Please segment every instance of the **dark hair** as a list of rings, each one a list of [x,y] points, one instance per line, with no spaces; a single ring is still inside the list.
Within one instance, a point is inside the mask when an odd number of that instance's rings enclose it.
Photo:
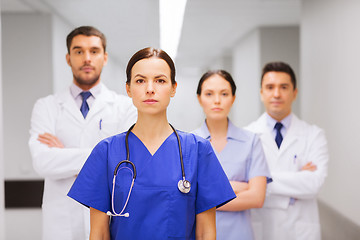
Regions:
[[[160,49],[156,49],[151,47],[147,47],[147,48],[142,49],[135,53],[131,58],[128,63],[126,70],[127,79],[126,84],[130,85],[131,79],[131,71],[136,62],[140,61],[140,60],[154,57],[157,58],[164,60],[169,65],[171,73],[171,81],[172,85],[176,84],[175,77],[176,72],[175,71],[175,66],[173,61],[169,55],[164,51]]]
[[[261,82],[261,87],[262,85],[264,75],[268,72],[273,72],[271,71],[278,72],[283,72],[289,74],[291,78],[291,81],[293,85],[293,89],[296,89],[296,79],[295,74],[293,70],[290,66],[289,64],[282,62],[270,62],[265,65],[262,71]]]
[[[90,26],[82,26],[77,28],[76,28],[67,35],[66,41],[68,53],[70,53],[70,49],[73,38],[78,35],[92,36],[96,36],[100,38],[102,42],[102,47],[103,45],[104,52],[106,52],[106,38],[104,34],[94,27]]]
[[[202,75],[202,76],[199,81],[197,89],[197,95],[201,95],[202,87],[203,84],[205,80],[214,75],[218,75],[222,77],[227,81],[229,82],[231,87],[232,95],[235,96],[236,89],[236,85],[232,77],[227,71],[223,70],[215,70],[211,71],[208,71]]]

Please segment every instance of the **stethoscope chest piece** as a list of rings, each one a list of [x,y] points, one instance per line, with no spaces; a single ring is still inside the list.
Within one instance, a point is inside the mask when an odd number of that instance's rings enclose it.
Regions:
[[[191,189],[191,183],[187,180],[179,180],[178,184],[178,188],[180,192],[185,193],[189,193]]]

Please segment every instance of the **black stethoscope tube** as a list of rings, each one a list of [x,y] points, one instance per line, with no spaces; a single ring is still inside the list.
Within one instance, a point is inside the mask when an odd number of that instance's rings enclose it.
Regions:
[[[130,150],[129,152],[128,136],[131,131],[135,125],[134,123],[129,129],[127,132],[125,139],[126,150],[127,156],[126,160],[120,161],[117,165],[114,171],[114,176],[118,175],[117,174],[118,169],[122,163],[128,163],[132,165],[133,171],[133,179],[136,179],[136,175],[137,175],[136,171],[136,167],[135,167],[134,163],[132,163],[129,159]]]
[[[120,161],[117,165],[114,171],[114,175],[118,175],[117,174],[118,169],[122,163],[127,163],[131,164],[134,171],[133,178],[134,179],[136,179],[137,174],[135,165],[128,159],[130,159],[129,154],[130,154],[128,141],[128,137],[135,124],[133,124],[129,129],[126,134],[125,141],[126,149],[126,153],[127,155],[126,160]],[[169,124],[176,136],[178,143],[179,149],[179,153],[181,165],[182,177],[184,181],[185,179],[185,173],[183,160],[182,149],[179,135],[178,134],[174,127],[170,124]]]
[[[170,124],[169,124],[170,126],[173,130],[177,138],[179,149],[180,160],[181,164],[181,168],[183,180],[185,180],[185,173],[183,159],[181,144],[179,136],[177,132],[174,127]]]

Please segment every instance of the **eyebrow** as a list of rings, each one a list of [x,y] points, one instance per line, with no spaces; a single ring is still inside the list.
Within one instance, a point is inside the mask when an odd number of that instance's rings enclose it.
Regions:
[[[281,83],[277,85],[283,86],[287,86],[291,84],[289,83]],[[264,85],[267,86],[271,86],[276,85],[278,84],[272,83],[268,83]]]
[[[72,49],[72,50],[81,49],[84,47],[78,46],[74,46]],[[91,49],[102,49],[100,47],[94,46],[92,47],[89,48]]]
[[[134,77],[134,78],[139,77],[145,78],[146,77],[140,74],[136,74]]]
[[[164,77],[167,78],[167,76],[163,74],[161,74],[154,77],[155,78],[160,78]],[[134,78],[139,77],[146,78],[146,77],[140,74],[136,74],[134,77]]]
[[[156,78],[160,78],[164,77],[167,78],[167,76],[163,74],[161,74],[154,77]]]
[[[219,92],[229,92],[227,91],[231,92],[231,89],[220,89]],[[209,91],[213,92],[216,90],[210,89],[205,89],[202,91]]]

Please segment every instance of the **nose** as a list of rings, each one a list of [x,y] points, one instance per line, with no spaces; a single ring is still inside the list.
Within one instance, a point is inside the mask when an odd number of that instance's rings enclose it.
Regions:
[[[149,81],[146,86],[146,93],[149,94],[154,94],[154,87],[152,82],[150,81]]]
[[[220,104],[220,95],[219,94],[215,94],[214,99],[215,104]]]
[[[91,61],[91,56],[90,52],[86,51],[84,54],[84,60],[86,63],[90,63]]]
[[[274,97],[280,97],[280,88],[275,88],[274,91]]]

